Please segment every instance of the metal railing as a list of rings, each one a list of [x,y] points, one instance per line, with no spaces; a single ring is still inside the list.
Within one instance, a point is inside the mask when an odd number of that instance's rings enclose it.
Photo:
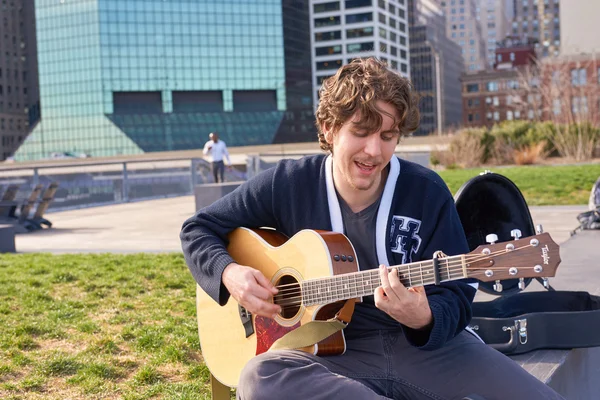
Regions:
[[[210,166],[206,160],[198,158],[181,159],[141,160],[118,162],[102,162],[53,164],[45,166],[6,168],[0,171],[0,186],[3,190],[11,184],[19,185],[19,191],[16,200],[25,199],[37,184],[48,185],[52,182],[56,182],[60,185],[48,211],[56,211],[177,196],[191,195],[195,185],[213,181]],[[226,171],[226,180],[239,180],[245,166],[238,166],[239,170]]]

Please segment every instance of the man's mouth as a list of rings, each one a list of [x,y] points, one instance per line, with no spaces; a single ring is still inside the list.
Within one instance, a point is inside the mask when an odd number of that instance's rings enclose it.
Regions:
[[[365,172],[369,172],[375,169],[376,167],[376,165],[372,163],[367,162],[363,162],[355,161],[355,163],[358,167],[361,170]]]

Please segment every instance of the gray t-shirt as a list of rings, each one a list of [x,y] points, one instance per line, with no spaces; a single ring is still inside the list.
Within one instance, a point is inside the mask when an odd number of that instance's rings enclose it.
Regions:
[[[354,213],[345,201],[338,195],[342,216],[344,229],[344,233],[353,245],[359,264],[361,270],[376,269],[379,264],[377,259],[375,237],[377,215],[380,203],[380,199],[360,212]],[[346,336],[350,337],[369,331],[382,330],[401,329],[400,324],[385,313],[374,306],[374,296],[365,296],[362,303],[357,303],[351,322],[348,327],[344,330]]]

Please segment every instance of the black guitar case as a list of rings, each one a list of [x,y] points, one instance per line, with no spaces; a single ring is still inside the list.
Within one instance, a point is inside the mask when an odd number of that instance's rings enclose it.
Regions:
[[[518,287],[519,279],[502,280],[502,292],[496,292],[492,282],[480,282],[479,289],[487,293],[496,294],[499,298],[486,302],[474,302],[473,307],[473,316],[470,326],[487,344],[506,354],[518,354],[541,348],[560,349],[582,347],[600,346],[600,297],[583,292],[555,291],[550,287],[543,291],[522,293]],[[496,234],[500,243],[515,239],[511,234],[516,229],[520,230],[522,238],[535,235],[536,231],[526,202],[520,191],[514,183],[504,176],[486,171],[465,183],[459,190],[455,197],[456,205],[467,239],[471,251],[480,245],[486,244],[486,235]],[[533,279],[524,279],[525,286],[529,285]]]

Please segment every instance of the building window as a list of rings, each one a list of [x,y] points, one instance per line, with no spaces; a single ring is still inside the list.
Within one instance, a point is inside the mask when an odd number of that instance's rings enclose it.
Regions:
[[[341,54],[342,50],[342,49],[341,45],[334,45],[336,46],[317,47],[316,50],[316,55],[319,56],[326,55]]]
[[[498,91],[498,82],[494,81],[491,81],[487,83],[487,91],[492,92]]]
[[[509,110],[508,109],[506,116],[507,114],[506,119],[510,121],[511,120],[513,120],[513,111]]]
[[[316,69],[319,70],[325,70],[338,69],[342,64],[342,60],[336,60],[332,61],[328,61],[318,62],[316,64]]]
[[[474,118],[473,114],[470,114],[469,112],[468,116],[468,120],[469,122],[473,122]]]
[[[582,68],[571,69],[571,81],[573,86],[582,86],[586,84],[587,78],[586,69]]]
[[[318,13],[341,10],[340,9],[340,5],[339,1],[336,1],[332,2],[318,4],[314,4],[313,8],[314,14]]]
[[[560,99],[553,99],[553,114],[557,116],[561,114],[561,103]]]
[[[355,14],[346,15],[346,23],[349,24],[354,23],[367,22],[372,21],[373,17],[373,15],[370,11],[369,13],[365,13]]]
[[[476,83],[472,84],[467,84],[466,86],[467,92],[473,93],[474,92],[478,92],[479,90],[479,85]]]
[[[362,28],[348,29],[346,32],[346,36],[347,38],[351,38],[364,37],[373,36],[373,27],[366,27]]]
[[[499,112],[495,111],[497,112],[494,112],[494,119],[495,121],[499,121],[500,119],[500,117]]]
[[[363,7],[367,7],[372,5],[372,0],[346,0],[345,3],[345,8],[347,9]]]
[[[511,61],[515,61],[515,55],[512,51],[510,54],[510,59]]]
[[[317,42],[335,40],[341,39],[341,31],[331,31],[327,32],[321,32],[315,33],[315,42]]]
[[[572,110],[573,114],[587,114],[588,112],[587,97],[572,97],[571,101],[572,103]]]
[[[317,85],[322,85],[324,81],[325,80],[333,75],[325,75],[323,76],[318,76],[316,77],[317,81]]]
[[[374,49],[374,43],[372,42],[367,42],[363,43],[359,43],[347,44],[347,53],[353,53],[369,51],[373,51]]]
[[[493,99],[493,105],[495,106],[499,106],[499,98],[496,96],[494,96]]]
[[[315,27],[322,27],[340,25],[340,17],[338,16],[332,16],[330,17],[322,18],[318,18],[314,19]]]

